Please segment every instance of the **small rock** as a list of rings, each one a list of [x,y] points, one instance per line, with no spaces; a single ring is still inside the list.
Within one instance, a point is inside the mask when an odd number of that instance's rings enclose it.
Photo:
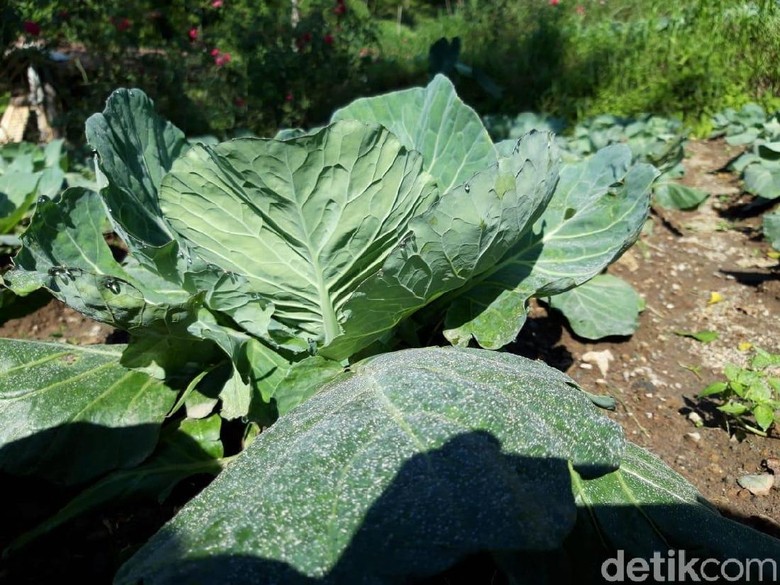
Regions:
[[[629,250],[621,256],[615,263],[616,266],[623,266],[627,268],[630,272],[636,272],[639,268],[639,262],[634,253],[630,250]]]
[[[752,494],[758,496],[765,496],[769,494],[774,484],[774,476],[770,474],[750,474],[741,476],[737,479],[737,483],[742,487],[746,489]]]
[[[701,439],[701,434],[698,432],[689,432],[691,433],[686,433],[685,437],[696,443],[698,443]]]
[[[704,423],[702,418],[699,414],[694,411],[693,411],[689,413],[687,417],[697,428],[702,427]]]
[[[614,361],[614,356],[610,350],[608,349],[599,352],[593,351],[586,352],[581,358],[583,362],[596,365],[604,378],[607,374],[609,369],[609,362]]]

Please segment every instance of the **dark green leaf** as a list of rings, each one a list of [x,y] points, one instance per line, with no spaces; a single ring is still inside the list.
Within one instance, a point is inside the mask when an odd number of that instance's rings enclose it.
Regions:
[[[123,346],[79,346],[18,340],[0,339],[0,468],[11,473],[40,475],[51,480],[70,484],[85,481],[110,470],[135,465],[147,457],[156,444],[160,425],[176,399],[176,392],[144,374],[129,371],[118,364]]]
[[[216,414],[206,420],[185,420],[164,430],[157,450],[147,461],[135,468],[113,472],[86,489],[54,515],[31,530],[16,538],[4,552],[6,553],[19,549],[38,537],[79,516],[102,507],[135,501],[164,501],[178,482],[188,477],[199,474],[217,475],[222,469],[223,448],[220,439],[220,418]]]

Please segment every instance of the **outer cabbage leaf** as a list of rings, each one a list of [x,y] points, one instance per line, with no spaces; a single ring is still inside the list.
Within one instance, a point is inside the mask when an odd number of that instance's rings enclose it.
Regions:
[[[767,160],[761,159],[759,162],[745,166],[743,173],[743,178],[745,190],[760,197],[770,200],[780,198],[780,163],[776,160]]]
[[[84,346],[2,339],[0,346],[0,468],[11,473],[38,475],[61,483],[79,483],[116,468],[125,468],[139,463],[154,449],[161,424],[176,399],[175,391],[139,372],[131,372],[118,364],[123,346]]]
[[[635,556],[649,561],[657,551],[666,556],[669,550],[690,552],[689,558],[711,558],[723,561],[730,559],[769,559],[780,560],[780,541],[746,526],[723,517],[691,484],[655,456],[640,447],[628,442],[618,471],[593,479],[585,480],[572,473],[573,487],[579,511],[578,526],[573,538],[577,543],[581,555],[599,559],[605,552],[613,554],[617,550],[622,550],[627,560]]]
[[[699,206],[709,197],[709,193],[700,189],[693,188],[682,184],[674,180],[665,174],[663,174],[656,183],[653,190],[653,196],[654,202],[667,209],[690,210],[696,209]]]
[[[161,214],[158,199],[158,191],[162,178],[170,169],[174,160],[186,152],[188,145],[183,133],[177,128],[157,115],[152,102],[142,91],[135,89],[120,89],[112,93],[107,102],[104,112],[90,117],[86,124],[87,141],[97,153],[98,166],[108,180],[108,185],[101,191],[115,227],[129,245],[138,253],[150,246],[158,248],[172,241],[172,234]]]
[[[396,135],[404,146],[422,153],[425,168],[436,180],[442,194],[466,182],[476,173],[497,162],[496,150],[486,129],[476,112],[460,100],[450,79],[438,73],[426,88],[414,88],[369,98],[361,98],[334,113],[332,120],[353,119],[368,123],[379,123]]]
[[[214,312],[220,310],[239,321],[253,317],[253,333],[266,331],[270,323],[271,304],[244,293],[242,302],[236,309],[235,282],[211,267],[201,282],[193,285],[194,294],[131,260],[120,266],[102,236],[107,221],[103,205],[96,193],[73,187],[54,200],[40,203],[30,226],[22,236],[23,247],[15,258],[16,267],[4,275],[4,282],[17,294],[24,295],[43,286],[59,299],[91,318],[135,334],[122,359],[122,364],[162,379],[171,372],[182,375],[193,363],[200,367],[215,360],[214,347],[218,345],[235,363],[240,363],[250,336],[217,321]],[[235,372],[223,395],[223,413],[226,418],[245,416],[249,410],[254,390],[248,386],[249,367],[245,366],[241,372]]]
[[[765,213],[762,219],[762,228],[764,236],[765,236],[775,250],[780,250],[780,210],[776,210],[776,211]]]
[[[400,583],[406,577],[428,575],[444,569],[466,554],[485,549],[555,550],[573,527],[575,514],[567,461],[591,478],[615,468],[622,454],[623,438],[619,426],[601,414],[567,376],[541,363],[506,354],[477,350],[427,348],[381,355],[354,365],[350,373],[331,383],[256,438],[246,451],[137,553],[117,574],[116,584],[209,583],[309,583],[312,577],[323,583]]]
[[[637,238],[648,215],[651,188],[658,172],[653,166],[641,163],[631,166],[631,151],[626,145],[610,145],[582,162],[565,165],[552,198],[541,216],[535,223],[494,267],[473,280],[466,291],[456,291],[457,297],[449,305],[445,322],[445,335],[453,344],[466,345],[473,336],[482,347],[492,349],[504,346],[517,336],[526,318],[526,301],[532,296],[542,297],[560,293],[589,280],[622,254]]]
[[[147,270],[126,269],[115,260],[103,234],[108,224],[104,208],[98,195],[82,188],[71,188],[53,200],[39,203],[31,224],[22,236],[23,247],[14,259],[16,267],[4,275],[5,283],[18,294],[25,295],[43,286],[55,296],[75,309],[92,318],[128,330],[149,326],[156,321],[169,319],[176,320],[190,296],[187,292]]]
[[[634,288],[626,281],[613,275],[601,274],[581,285],[549,298],[550,306],[562,312],[568,321],[574,333],[583,338],[595,340],[610,336],[627,336],[633,334],[639,326],[639,314],[644,308],[644,302]]]

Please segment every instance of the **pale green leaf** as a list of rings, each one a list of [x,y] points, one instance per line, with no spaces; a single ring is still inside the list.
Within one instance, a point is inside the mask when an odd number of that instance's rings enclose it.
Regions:
[[[586,339],[595,340],[610,336],[628,336],[633,334],[639,325],[639,314],[644,308],[644,302],[635,289],[626,281],[613,275],[601,274],[577,287],[551,297],[549,301],[551,307],[562,312],[575,334]]]
[[[284,142],[256,139],[238,139],[212,148],[198,144],[179,160],[164,180],[160,195],[162,208],[175,230],[190,241],[200,257],[248,279],[248,291],[273,300],[276,319],[314,340],[328,342],[341,332],[336,314],[363,279],[378,270],[387,255],[405,233],[409,220],[431,203],[436,194],[426,175],[420,173],[421,156],[405,149],[390,133],[380,127],[344,120],[315,133]]]
[[[775,199],[780,197],[780,166],[771,165],[762,161],[757,163],[748,165],[743,172],[744,189],[748,192],[766,199]]]
[[[495,147],[478,114],[458,97],[452,84],[446,76],[438,73],[427,87],[409,89],[375,97],[359,99],[334,113],[332,120],[353,119],[368,123],[378,123],[390,130],[406,148],[419,151],[423,156],[423,168],[436,179],[439,189],[443,193],[467,181],[476,173],[497,162]]]
[[[775,421],[775,413],[773,408],[768,404],[763,403],[755,406],[753,410],[753,414],[757,424],[763,431],[767,431],[772,426]]]

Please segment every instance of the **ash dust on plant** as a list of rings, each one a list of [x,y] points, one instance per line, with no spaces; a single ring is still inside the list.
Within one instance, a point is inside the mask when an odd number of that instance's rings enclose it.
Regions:
[[[638,242],[607,270],[629,281],[646,302],[638,330],[632,337],[589,342],[574,335],[557,312],[537,302],[531,304],[529,319],[515,344],[507,349],[533,359],[542,359],[568,374],[589,392],[614,396],[618,408],[608,415],[621,424],[628,439],[653,452],[684,477],[727,516],[774,536],[780,535],[780,477],[767,495],[758,496],[741,487],[737,480],[744,475],[768,473],[763,463],[778,454],[780,437],[776,431],[765,437],[736,432],[714,403],[697,397],[708,384],[722,379],[725,363],[745,363],[750,353],[739,348],[755,346],[777,354],[780,350],[780,261],[770,255],[770,245],[759,236],[761,215],[733,215],[734,202],[744,200],[737,178],[721,170],[739,151],[720,140],[687,142],[683,183],[710,192],[708,200],[695,211],[663,211],[663,217],[651,216],[651,223]],[[582,357],[589,352],[609,351],[613,358],[605,375]],[[674,331],[697,331],[714,330],[718,338],[708,344],[678,335]],[[705,423],[698,427],[690,413],[697,413]]]

